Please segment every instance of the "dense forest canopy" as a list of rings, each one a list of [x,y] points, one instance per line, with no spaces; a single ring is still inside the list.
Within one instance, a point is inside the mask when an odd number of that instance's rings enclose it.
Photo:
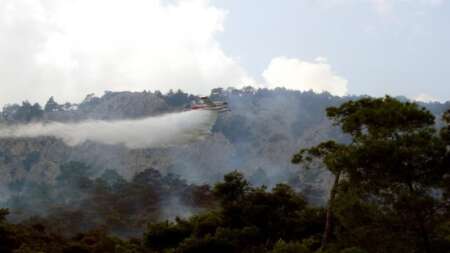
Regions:
[[[35,140],[3,140],[0,159],[7,197],[3,199],[0,214],[0,252],[289,252],[340,252],[344,253],[413,252],[450,252],[450,112],[448,104],[429,104],[427,109],[418,104],[393,98],[339,98],[324,94],[304,93],[285,90],[257,90],[248,88],[240,90],[214,89],[212,97],[229,101],[233,113],[219,118],[210,140],[177,149],[127,151],[122,148],[86,144],[82,147],[70,149],[60,142],[46,138]],[[82,104],[59,105],[52,97],[44,107],[27,103],[4,107],[1,120],[7,124],[22,122],[81,120],[87,117],[110,119],[125,117],[144,117],[181,109],[196,97],[177,91],[165,95],[158,93],[107,93],[102,97],[88,96]],[[117,162],[125,167],[121,170],[98,159],[96,164],[88,154],[82,155],[83,148],[95,154],[128,154],[127,159]],[[209,180],[195,180],[186,176],[191,169],[193,174],[209,173]],[[146,163],[145,167],[125,173],[127,163]],[[317,186],[319,178],[326,178],[327,187]],[[205,157],[201,155],[205,148],[210,150]]]

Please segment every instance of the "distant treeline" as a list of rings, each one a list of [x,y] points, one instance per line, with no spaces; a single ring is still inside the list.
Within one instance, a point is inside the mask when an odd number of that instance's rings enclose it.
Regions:
[[[42,106],[38,103],[33,104],[25,100],[20,104],[8,104],[3,107],[0,114],[0,121],[8,123],[28,123],[33,121],[50,120],[64,121],[65,120],[79,120],[90,117],[105,118],[103,119],[126,117],[131,118],[147,116],[167,112],[187,105],[199,97],[188,94],[178,89],[176,92],[170,91],[165,95],[158,91],[153,92],[114,92],[106,91],[102,97],[98,97],[93,94],[89,94],[80,104],[67,102],[60,104],[55,101],[54,97],[50,97],[48,101]],[[121,99],[123,103],[119,103]]]
[[[99,97],[89,93],[81,103],[71,103],[69,102],[59,103],[55,101],[54,97],[50,97],[45,104],[33,103],[26,101],[19,103],[3,105],[0,115],[0,121],[12,123],[24,123],[46,119],[66,120],[73,116],[71,120],[80,119],[76,117],[90,117],[94,116],[102,118],[132,117],[142,117],[167,112],[185,107],[200,97],[185,92],[181,90],[173,91],[171,90],[164,94],[160,91],[126,92],[119,92],[105,91],[104,95]],[[337,97],[325,92],[319,94],[312,91],[305,92],[290,90],[283,88],[271,89],[261,88],[257,89],[249,86],[241,89],[231,88],[218,88],[211,90],[211,99],[232,100],[239,108],[242,103],[251,108],[259,103],[261,99],[267,98],[284,97],[291,99],[294,97],[306,101],[302,106],[316,108],[325,108],[322,106],[339,104],[350,99],[357,99],[362,98],[357,96],[343,97]],[[442,113],[442,108],[448,108],[450,105],[450,101],[445,103],[432,102],[428,103],[419,103],[433,113],[438,114]],[[402,101],[409,101],[404,97],[398,97]],[[292,104],[291,107],[296,107],[296,104]],[[67,114],[64,118],[61,114]]]

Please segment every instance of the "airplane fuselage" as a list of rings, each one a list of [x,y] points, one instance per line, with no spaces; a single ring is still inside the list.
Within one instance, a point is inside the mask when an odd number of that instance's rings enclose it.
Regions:
[[[207,110],[211,111],[224,112],[229,111],[227,102],[218,101],[214,101],[214,102],[205,97],[202,98],[202,103],[195,104],[191,105],[190,109],[193,110]]]

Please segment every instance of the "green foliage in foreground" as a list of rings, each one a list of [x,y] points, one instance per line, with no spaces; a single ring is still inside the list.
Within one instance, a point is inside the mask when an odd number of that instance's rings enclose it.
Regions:
[[[390,97],[377,99],[367,98],[356,101],[350,101],[340,106],[326,109],[328,117],[346,133],[351,137],[351,141],[345,144],[328,141],[308,149],[302,149],[293,158],[293,163],[301,163],[313,167],[320,161],[336,176],[327,211],[327,220],[322,242],[322,250],[330,249],[356,247],[352,252],[359,252],[360,249],[370,253],[387,252],[450,252],[450,243],[447,232],[441,228],[450,221],[450,205],[449,190],[450,164],[449,137],[450,111],[443,115],[443,121],[446,125],[440,131],[435,128],[435,118],[430,112],[412,103],[403,103]]]
[[[67,253],[74,252],[117,253],[121,252],[206,253],[380,253],[388,252],[415,253],[425,252],[449,253],[450,247],[450,111],[442,116],[443,127],[436,130],[433,114],[413,104],[406,103],[387,97],[380,99],[367,98],[357,101],[350,101],[338,107],[329,108],[326,113],[351,139],[346,143],[328,141],[311,148],[301,150],[293,157],[293,161],[311,168],[326,166],[336,177],[327,208],[311,207],[302,196],[287,185],[280,184],[270,190],[263,187],[252,187],[240,173],[236,172],[225,175],[224,180],[213,187],[211,203],[206,211],[186,219],[177,218],[173,221],[149,223],[142,239],[124,239],[110,235],[105,228],[95,228],[69,237],[56,232],[45,224],[36,223],[11,224],[6,221],[9,210],[0,209],[0,252],[36,252]],[[136,199],[133,189],[139,189],[139,201],[149,201],[148,196],[158,196],[160,182],[173,180],[155,180],[156,171],[148,170],[123,189]],[[113,206],[118,197],[100,187],[91,187],[92,182],[87,185],[96,192],[93,203],[100,205],[106,215]],[[58,178],[59,182],[69,186],[80,173],[71,169]],[[69,168],[79,168],[80,164],[71,164]],[[106,195],[115,196],[107,201],[103,200]],[[183,184],[179,184],[179,189],[186,189]],[[106,177],[113,181],[115,177]],[[120,207],[129,207],[121,203]],[[77,195],[71,199],[81,198]]]
[[[281,184],[269,191],[262,187],[251,187],[240,173],[234,172],[225,176],[225,180],[215,185],[213,193],[220,204],[219,208],[185,219],[178,219],[157,223],[150,223],[142,239],[131,239],[127,240],[109,235],[104,229],[95,229],[69,237],[55,233],[42,224],[10,224],[6,222],[5,217],[9,212],[4,209],[0,210],[0,239],[1,245],[0,252],[182,252],[186,253],[219,252],[291,252],[311,252],[319,246],[319,239],[323,225],[324,211],[319,208],[308,207],[303,197],[287,185]]]
[[[219,210],[212,211],[183,220],[177,219],[174,223],[169,222],[150,224],[144,238],[144,242],[147,247],[156,251],[183,252],[268,252],[273,249],[277,252],[291,252],[295,249],[300,248],[306,253],[318,247],[318,240],[323,226],[324,214],[323,209],[308,207],[303,197],[294,191],[288,185],[280,184],[269,192],[263,187],[252,188],[240,173],[234,172],[225,176],[224,181],[215,185],[214,193],[221,206]],[[280,239],[293,243],[284,245]]]

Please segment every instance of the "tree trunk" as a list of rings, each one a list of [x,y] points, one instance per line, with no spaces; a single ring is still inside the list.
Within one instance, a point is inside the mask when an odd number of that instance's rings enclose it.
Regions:
[[[332,208],[334,201],[337,189],[338,184],[340,179],[341,171],[338,171],[335,177],[334,183],[331,190],[327,209],[325,226],[322,238],[320,250],[323,250],[328,242],[330,236],[332,231]]]
[[[423,242],[424,253],[432,253],[431,246],[428,233],[425,224],[425,220],[423,216],[424,215],[421,215],[419,210],[415,209],[414,208],[414,213],[416,217],[418,224],[418,236]],[[416,193],[412,184],[413,183],[408,183],[409,190],[412,195],[416,195]]]
[[[424,247],[425,252],[427,253],[431,253],[431,247],[429,239],[428,233],[425,227],[424,221],[420,216],[419,220],[420,218],[419,224],[420,222],[420,233],[423,241]]]

